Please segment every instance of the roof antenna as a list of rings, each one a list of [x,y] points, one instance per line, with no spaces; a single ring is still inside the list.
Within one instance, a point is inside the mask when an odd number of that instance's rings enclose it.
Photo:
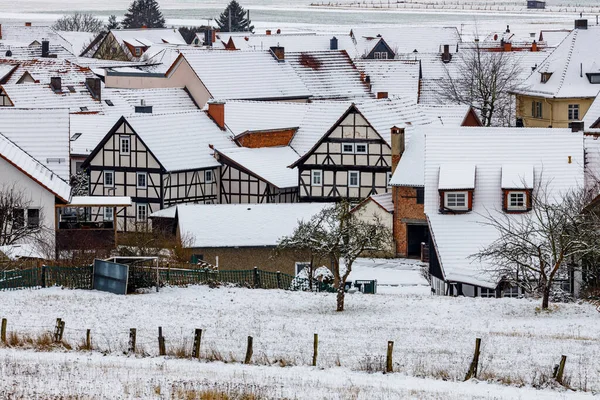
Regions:
[[[582,63],[580,63],[580,77],[583,77],[582,67]]]

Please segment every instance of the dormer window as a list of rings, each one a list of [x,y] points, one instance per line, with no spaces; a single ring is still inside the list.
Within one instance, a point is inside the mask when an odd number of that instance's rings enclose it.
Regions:
[[[503,204],[503,210],[508,213],[521,213],[531,210],[531,199],[533,180],[533,165],[511,164],[502,166],[502,182]]]
[[[541,83],[547,83],[550,78],[552,75],[552,73],[548,72],[542,72],[541,75]]]
[[[600,84],[600,73],[586,73],[587,76],[590,83],[593,84]]]
[[[453,164],[449,165],[444,165],[440,166],[438,189],[440,194],[440,213],[464,213],[472,210],[473,198],[473,194],[475,183],[475,166],[471,164]]]
[[[135,52],[135,56],[141,56],[142,52],[141,48],[137,47],[136,46],[134,50]]]

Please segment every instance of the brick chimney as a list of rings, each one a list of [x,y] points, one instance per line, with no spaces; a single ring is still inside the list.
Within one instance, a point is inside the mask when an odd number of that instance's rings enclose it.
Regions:
[[[503,51],[508,52],[512,51],[512,43],[510,42],[504,42],[503,45]]]
[[[391,127],[391,144],[392,166],[392,173],[394,173],[399,162],[405,149],[405,128]]]
[[[443,63],[449,63],[452,59],[452,54],[450,54],[449,47],[449,45],[445,45],[443,46],[443,50],[442,59]]]
[[[266,30],[266,35],[271,35],[271,30]]]
[[[277,29],[276,33],[279,34],[281,34],[281,29]]]
[[[219,127],[220,129],[225,130],[225,102],[221,101],[211,100],[208,103],[208,113],[209,115]]]
[[[377,92],[377,99],[384,99],[388,98],[388,92]]]
[[[27,27],[31,27],[32,25],[32,23],[30,22],[25,22],[25,26]]]
[[[538,46],[536,41],[534,40],[531,47],[531,52],[537,52],[538,50]]]
[[[212,39],[211,44],[216,42],[217,34],[220,31],[216,29],[212,29],[211,31]]]
[[[0,40],[2,40],[2,26],[0,23]]]
[[[50,85],[52,89],[55,93],[61,93],[62,91],[62,82],[61,77],[51,77],[50,84]]]
[[[99,78],[86,78],[85,84],[91,95],[95,100],[101,101],[101,79]]]
[[[278,46],[272,46],[274,47],[270,47],[270,49],[274,57],[279,61],[284,61],[285,59],[285,51],[284,47]]]

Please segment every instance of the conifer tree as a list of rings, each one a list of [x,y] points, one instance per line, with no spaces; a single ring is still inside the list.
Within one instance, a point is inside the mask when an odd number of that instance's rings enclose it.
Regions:
[[[134,0],[131,4],[121,23],[121,26],[126,29],[133,28],[139,28],[143,27],[152,28],[165,28],[165,20],[160,10],[158,2],[155,0]]]
[[[115,29],[119,29],[120,24],[117,20],[115,15],[111,15],[108,20],[108,22],[105,27],[105,29],[109,31]]]
[[[218,17],[217,21],[218,27],[221,32],[237,32],[248,31],[253,32],[254,28],[251,24],[251,21],[247,17],[246,12],[236,0],[232,0],[221,15]]]

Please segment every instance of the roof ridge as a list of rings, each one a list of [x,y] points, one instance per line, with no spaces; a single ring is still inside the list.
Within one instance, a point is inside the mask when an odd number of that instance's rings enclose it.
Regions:
[[[556,93],[558,93],[562,87],[564,83],[571,60],[574,49],[576,43],[579,30],[576,29],[573,36],[568,53],[567,59],[562,72],[561,76],[561,80],[556,91]]]

